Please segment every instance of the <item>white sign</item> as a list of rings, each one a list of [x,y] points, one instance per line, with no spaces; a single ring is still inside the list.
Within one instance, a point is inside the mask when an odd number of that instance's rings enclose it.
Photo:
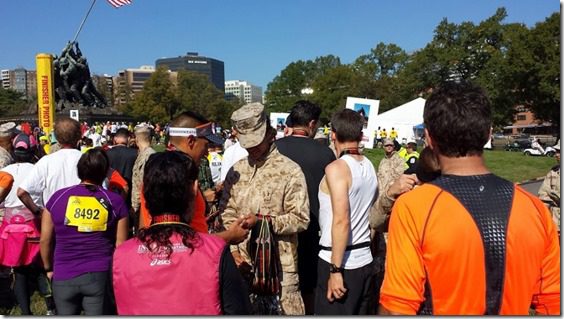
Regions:
[[[360,113],[365,119],[362,142],[365,148],[373,149],[374,139],[374,131],[377,129],[376,124],[376,118],[378,113],[379,107],[379,100],[366,99],[360,98],[351,97],[347,97],[346,106],[347,109],[351,109],[355,111]]]
[[[70,116],[71,118],[77,120],[75,121],[79,121],[79,110],[70,110]]]
[[[272,112],[274,113],[270,113],[270,119],[271,125],[272,127],[277,129],[277,131],[283,131],[284,127],[286,123],[286,120],[290,113],[276,113]]]

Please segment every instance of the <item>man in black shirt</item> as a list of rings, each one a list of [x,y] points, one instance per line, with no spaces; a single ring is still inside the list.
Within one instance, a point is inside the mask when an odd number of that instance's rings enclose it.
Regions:
[[[280,153],[288,157],[300,166],[305,176],[310,204],[310,223],[306,230],[298,234],[298,269],[300,288],[305,305],[306,315],[313,314],[314,295],[317,277],[317,264],[319,249],[319,227],[318,218],[319,210],[318,191],[320,182],[325,173],[325,167],[336,158],[330,148],[317,142],[313,138],[316,132],[321,111],[320,107],[308,101],[300,100],[294,105],[286,122],[292,129],[292,134],[276,141],[275,143]]]
[[[110,166],[115,170],[127,181],[129,190],[132,190],[132,176],[133,168],[137,155],[137,149],[130,148],[127,146],[129,141],[129,131],[125,128],[119,128],[114,136],[114,144],[111,149],[107,151],[110,162]],[[128,191],[127,202],[129,206],[131,202],[130,191]]]

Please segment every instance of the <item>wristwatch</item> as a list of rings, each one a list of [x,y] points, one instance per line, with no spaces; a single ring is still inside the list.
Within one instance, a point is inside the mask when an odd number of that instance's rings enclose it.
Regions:
[[[334,264],[330,264],[330,270],[329,268],[330,273],[343,273],[344,269],[344,267],[339,267]]]

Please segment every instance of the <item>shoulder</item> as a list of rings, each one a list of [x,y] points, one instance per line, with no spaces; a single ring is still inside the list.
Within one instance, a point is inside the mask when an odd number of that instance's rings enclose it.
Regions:
[[[114,260],[119,257],[120,257],[125,253],[131,251],[136,251],[140,250],[139,247],[144,245],[136,238],[132,238],[128,240],[127,240],[117,247],[116,248],[114,254]]]

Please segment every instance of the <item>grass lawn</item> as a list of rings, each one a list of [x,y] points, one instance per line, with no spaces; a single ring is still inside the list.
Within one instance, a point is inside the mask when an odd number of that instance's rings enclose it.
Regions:
[[[485,150],[484,155],[487,167],[495,174],[509,180],[517,183],[536,178],[543,177],[547,174],[551,167],[557,164],[555,158],[534,156],[524,156],[522,152],[510,152],[502,150]],[[381,149],[366,149],[365,154],[377,168],[380,161],[384,156],[384,151]]]

